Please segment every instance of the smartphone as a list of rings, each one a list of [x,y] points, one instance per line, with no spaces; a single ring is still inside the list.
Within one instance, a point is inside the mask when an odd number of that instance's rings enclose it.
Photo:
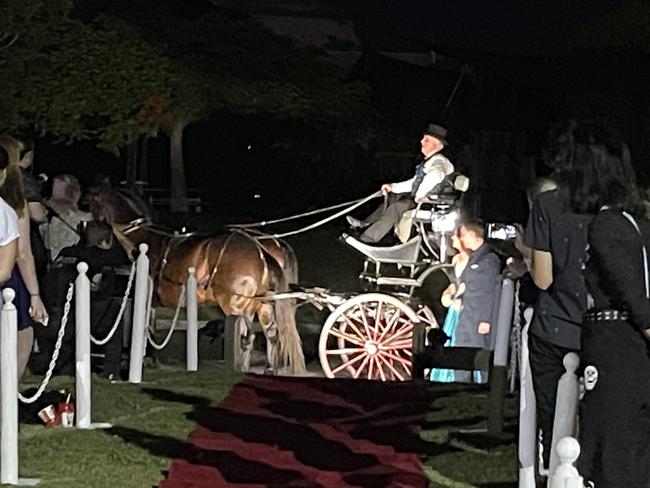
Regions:
[[[498,223],[487,223],[487,237],[491,239],[504,240],[514,240],[517,235],[517,230],[514,225]]]

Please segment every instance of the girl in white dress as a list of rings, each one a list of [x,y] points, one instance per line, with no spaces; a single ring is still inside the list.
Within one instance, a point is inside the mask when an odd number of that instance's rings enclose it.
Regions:
[[[22,175],[19,164],[21,158],[31,157],[31,153],[23,154],[19,141],[4,134],[0,139],[0,145],[3,149],[3,159],[0,163],[2,174],[0,181],[0,194],[3,210],[0,217],[3,221],[16,223],[18,238],[16,242],[13,265],[8,278],[4,277],[0,282],[3,288],[12,288],[16,294],[14,301],[17,310],[18,330],[18,369],[19,379],[24,374],[32,350],[34,334],[33,326],[36,321],[47,325],[47,313],[41,297],[30,240],[30,222],[27,204],[25,200],[22,188]],[[5,226],[4,222],[0,226]]]
[[[17,240],[19,236],[17,214],[4,200],[0,198],[0,283],[3,283],[9,279],[14,268],[17,251]],[[9,157],[7,152],[0,146],[0,186],[5,183],[9,162]]]

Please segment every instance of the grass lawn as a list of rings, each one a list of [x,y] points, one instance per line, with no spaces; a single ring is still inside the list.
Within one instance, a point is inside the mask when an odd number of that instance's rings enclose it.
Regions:
[[[455,385],[432,384],[428,389],[432,399],[420,435],[423,440],[429,443],[430,447],[423,459],[423,469],[430,482],[429,488],[469,488],[484,487],[497,488],[517,486],[518,467],[516,442],[496,443],[489,447],[472,442],[467,442],[455,435],[462,429],[482,428],[487,414],[487,391]],[[506,397],[504,409],[504,431],[516,431],[516,423],[518,406],[514,397]]]
[[[177,457],[188,435],[196,425],[193,419],[204,409],[217,404],[242,376],[226,374],[218,362],[202,362],[199,372],[188,373],[180,367],[162,366],[145,370],[142,384],[112,383],[93,376],[93,421],[113,423],[113,428],[106,430],[86,430],[50,428],[35,424],[20,424],[20,474],[24,477],[37,477],[42,479],[40,486],[68,488],[121,487],[147,488],[158,485],[173,458]],[[486,450],[478,449],[454,439],[453,433],[461,428],[479,425],[485,417],[487,405],[484,391],[466,389],[456,385],[433,385],[429,388],[432,399],[420,436],[430,446],[423,455],[423,468],[432,488],[502,487],[516,481],[516,447],[514,443]],[[55,377],[50,385],[56,388],[72,388],[74,380],[69,377]],[[506,425],[516,417],[515,399],[506,399]]]
[[[20,476],[42,478],[40,486],[65,488],[138,487],[148,488],[157,485],[190,432],[195,428],[193,417],[199,410],[218,403],[241,377],[227,374],[218,363],[202,362],[199,372],[189,373],[178,367],[163,366],[144,370],[143,384],[113,383],[94,376],[92,388],[93,400],[92,420],[96,422],[111,422],[114,428],[106,430],[83,430],[45,427],[41,425],[20,424]],[[74,388],[74,379],[69,377],[55,377],[51,384],[55,388]]]

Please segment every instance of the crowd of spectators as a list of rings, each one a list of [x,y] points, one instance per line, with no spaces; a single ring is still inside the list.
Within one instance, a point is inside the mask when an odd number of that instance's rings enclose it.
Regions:
[[[581,373],[591,370],[598,379],[591,382],[582,400],[579,413],[582,453],[579,461],[581,474],[600,488],[650,487],[650,411],[648,402],[650,398],[650,284],[647,249],[650,227],[639,194],[628,148],[614,130],[602,124],[569,122],[556,127],[551,133],[546,156],[554,171],[551,178],[557,187],[541,193],[535,197],[523,242],[532,250],[531,274],[538,291],[529,337],[530,362],[537,402],[538,422],[542,433],[544,462],[548,465],[557,382],[564,371],[562,360],[566,352],[575,351],[581,355]]]
[[[53,350],[66,297],[67,283],[76,277],[76,264],[83,260],[89,264],[93,299],[93,333],[100,333],[117,316],[116,293],[111,284],[115,279],[115,270],[127,264],[129,259],[119,245],[114,245],[111,225],[94,221],[92,213],[80,208],[82,189],[76,176],[66,174],[54,176],[49,182],[45,175],[34,176],[33,172],[34,144],[28,137],[17,137],[4,134],[0,136],[0,226],[3,230],[0,240],[0,281],[2,288],[12,288],[16,293],[15,304],[17,309],[18,329],[18,373],[21,378],[28,366],[40,372],[46,367]],[[71,312],[56,372],[72,372],[74,368],[74,312]],[[103,369],[105,374],[115,376],[119,375],[119,355],[121,351],[121,337],[117,334],[115,340],[109,343]]]

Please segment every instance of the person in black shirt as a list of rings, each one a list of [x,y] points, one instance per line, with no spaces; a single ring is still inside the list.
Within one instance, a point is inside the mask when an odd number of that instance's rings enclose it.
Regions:
[[[581,407],[580,424],[581,455],[579,465],[581,475],[599,488],[650,487],[650,274],[648,259],[650,244],[650,221],[643,217],[644,212],[635,183],[635,177],[626,145],[612,132],[599,127],[587,126],[575,131],[576,148],[574,158],[591,162],[583,165],[582,174],[574,177],[571,204],[575,213],[596,214],[589,226],[588,241],[589,245],[585,276],[592,303],[584,318],[582,326],[582,365],[584,369],[586,390]]]
[[[520,280],[519,297],[520,303],[524,306],[532,306],[536,303],[538,291],[530,275],[530,266],[532,258],[532,249],[524,244],[523,239],[524,232],[522,227],[516,223],[517,233],[514,243],[515,248],[520,252],[521,258],[517,257],[508,262],[506,267],[505,274],[508,278]],[[547,177],[535,177],[527,187],[526,192],[529,215],[536,197],[540,194],[557,188],[556,182]]]
[[[129,264],[129,259],[121,246],[113,246],[113,235],[111,226],[103,222],[92,221],[87,223],[83,241],[63,249],[60,253],[45,281],[45,291],[49,306],[56,310],[62,310],[68,283],[77,277],[76,265],[82,261],[88,264],[87,275],[91,282],[91,331],[95,337],[103,339],[111,329],[119,311],[127,280],[120,280],[116,272],[118,268]],[[105,346],[104,373],[108,376],[118,377],[120,371],[123,319],[111,340]],[[60,355],[62,372],[67,372],[73,357],[74,329],[70,327],[66,330],[64,346]],[[55,338],[49,330],[40,330],[39,344],[44,344],[43,348],[46,352],[52,348]]]
[[[89,267],[87,274],[95,290],[102,286],[108,286],[100,282],[107,277],[100,276],[114,268],[128,264],[129,260],[125,252],[121,246],[114,246],[112,227],[105,222],[91,221],[86,222],[83,241],[71,246],[62,249],[60,253],[60,258],[73,258],[78,262],[83,261],[87,263]]]
[[[570,210],[570,196],[571,182],[577,166],[583,161],[573,161],[571,146],[574,140],[565,132],[561,132],[552,142],[548,153],[557,169],[553,177],[559,187],[553,190],[541,193],[535,198],[524,236],[524,244],[532,249],[531,276],[539,291],[529,332],[529,358],[537,406],[538,425],[542,434],[543,459],[545,468],[549,465],[557,387],[557,383],[564,371],[563,358],[569,352],[580,350],[580,327],[583,312],[587,309],[587,291],[582,272],[586,257],[588,215],[578,215]],[[573,130],[575,126],[568,126],[567,131]]]

